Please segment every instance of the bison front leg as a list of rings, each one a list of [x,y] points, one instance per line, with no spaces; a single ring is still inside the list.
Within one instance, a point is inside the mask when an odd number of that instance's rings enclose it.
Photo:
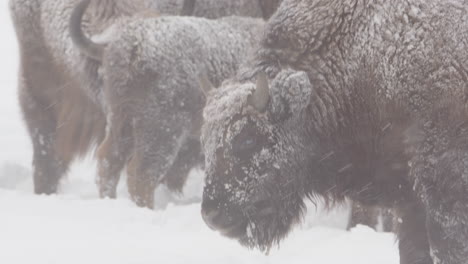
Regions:
[[[468,220],[466,215],[462,216],[459,214],[465,214],[468,210],[465,205],[463,211],[456,212],[457,208],[451,213],[441,215],[436,212],[428,218],[427,225],[432,255],[433,253],[434,262],[438,264],[453,264],[466,263],[468,256],[468,249],[466,246],[468,239]]]
[[[97,152],[98,166],[98,176],[97,183],[99,190],[100,197],[103,198],[107,197],[114,199],[116,198],[116,191],[121,173],[128,159],[133,144],[132,129],[130,125],[120,125],[120,120],[112,120],[105,139],[100,145]]]
[[[419,202],[411,201],[397,209],[399,228],[398,232],[400,259],[400,264],[432,264],[433,262],[430,255],[430,250],[425,223],[426,219],[426,213],[422,205]]]
[[[378,223],[379,211],[376,207],[364,206],[361,204],[357,202],[353,201],[352,204],[350,217],[347,229],[349,230],[354,227],[360,224],[368,226],[374,229],[375,229]]]
[[[366,225],[376,230],[381,224],[382,230],[377,231],[390,232],[394,231],[394,217],[392,209],[382,207],[372,206],[365,206],[357,202],[353,201],[352,204],[350,217],[347,229],[349,230],[359,224]]]
[[[195,139],[188,139],[182,145],[179,150],[174,161],[167,160],[162,156],[158,159],[153,158],[138,151],[132,158],[128,167],[128,176],[127,183],[129,192],[133,201],[139,206],[144,207],[153,208],[154,204],[154,191],[159,183],[164,183],[172,191],[181,192],[187,178],[188,174],[192,168],[201,163],[201,155],[200,142]],[[159,166],[159,162],[164,162],[166,166]],[[163,174],[162,178],[158,177],[158,174]]]
[[[148,152],[156,147],[151,145],[152,141],[147,139],[139,133],[136,133],[135,138],[135,145],[133,149],[132,154],[127,166],[127,187],[132,201],[140,207],[146,207],[152,209],[154,206],[154,191],[159,181],[157,177],[157,172],[158,164],[164,161],[163,156],[156,157]],[[133,129],[137,131],[142,130],[137,128]]]
[[[128,167],[127,187],[131,197],[132,201],[140,207],[146,207],[152,209],[154,208],[154,191],[157,185],[155,179],[148,174],[139,174],[136,169],[136,162],[133,158]]]
[[[435,263],[440,264],[454,264],[467,263],[468,259],[468,152],[466,151],[468,143],[464,140],[457,139],[457,148],[434,155],[430,158],[424,157],[418,161],[413,168],[413,176],[416,181],[415,187],[427,211],[427,219],[426,224],[428,232],[432,255]],[[462,136],[466,139],[466,134]]]
[[[185,180],[186,174],[182,175],[189,170],[190,164],[185,164],[183,168],[179,168],[173,167],[178,157],[180,160],[177,166],[182,166],[181,161],[190,162],[190,152],[194,151],[193,146],[189,147],[185,149],[188,138],[188,133],[190,126],[181,115],[155,115],[151,119],[138,118],[134,119],[133,128],[135,141],[134,152],[128,166],[128,188],[132,199],[138,206],[153,208],[154,202],[154,191],[158,184],[164,183],[167,173],[177,173],[178,179],[172,179],[170,184],[178,185],[180,181]],[[180,156],[179,150],[187,153]]]

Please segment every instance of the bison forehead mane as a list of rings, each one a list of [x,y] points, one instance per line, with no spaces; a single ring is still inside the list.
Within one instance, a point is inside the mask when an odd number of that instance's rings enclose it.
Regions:
[[[230,119],[237,114],[241,114],[244,107],[247,103],[248,96],[252,93],[256,86],[252,83],[239,84],[237,83],[225,83],[222,87],[216,89],[209,95],[205,109],[203,115],[206,124],[210,124],[217,123],[222,123]]]
[[[227,81],[219,88],[214,90],[210,93],[203,113],[204,123],[202,128],[201,139],[205,148],[207,160],[210,160],[210,154],[215,153],[216,149],[223,144],[223,134],[233,117],[241,115],[247,103],[248,96],[252,93],[255,88],[254,84],[249,82],[242,84],[235,82]]]

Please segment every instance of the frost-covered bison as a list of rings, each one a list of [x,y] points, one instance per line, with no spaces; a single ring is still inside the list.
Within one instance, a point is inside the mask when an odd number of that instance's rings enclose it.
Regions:
[[[76,45],[82,52],[99,61],[102,65],[99,72],[103,81],[103,95],[108,124],[106,137],[97,152],[99,163],[99,186],[101,196],[115,197],[120,172],[127,165],[128,178],[127,185],[132,198],[140,206],[153,207],[154,188],[162,182],[174,191],[180,191],[191,168],[203,162],[199,139],[205,97],[199,86],[197,79],[199,69],[203,69],[203,75],[216,84],[234,74],[240,62],[247,54],[254,44],[259,41],[264,24],[262,19],[235,17],[228,17],[216,20],[192,17],[168,16],[134,16],[120,21],[114,25],[110,37],[105,44],[99,44],[87,39],[80,30],[80,19],[89,1],[85,0],[75,9],[70,26]]]
[[[68,23],[72,9],[77,4],[79,0],[10,0],[9,4],[14,26],[17,34],[20,52],[19,95],[21,108],[33,143],[34,187],[35,192],[39,194],[48,194],[56,192],[59,180],[66,171],[72,160],[79,154],[83,154],[95,142],[99,142],[104,136],[105,119],[99,104],[99,90],[94,88],[100,84],[91,80],[85,81],[85,77],[96,71],[98,65],[84,57],[74,48],[68,33]],[[139,1],[111,0],[94,1],[86,18],[86,30],[91,33],[99,33],[116,19],[133,14],[142,10]]]
[[[191,15],[201,17],[212,18],[216,18],[233,15],[239,16],[262,17],[267,20],[275,11],[282,0],[152,0],[152,7],[164,13],[170,14],[176,10],[180,10],[184,5],[189,6],[187,1],[192,1],[192,5],[193,9],[186,9],[188,10],[192,10]]]
[[[395,208],[400,224],[398,233],[401,263],[424,263],[463,264],[468,260],[468,116],[466,109],[468,78],[468,2],[461,0],[398,0],[394,1],[340,0],[285,0],[269,21],[260,47],[250,61],[241,67],[237,77],[209,92],[202,131],[202,141],[205,154],[206,184],[203,195],[202,216],[209,226],[247,246],[266,250],[281,241],[301,218],[305,198],[322,197],[330,202],[340,202],[346,197],[367,206],[380,206]]]
[[[101,87],[102,81],[97,74],[100,63],[81,54],[73,45],[69,31],[69,21],[73,8],[81,1],[77,0],[10,0],[9,5],[18,40],[20,52],[19,96],[21,107],[33,145],[34,189],[37,194],[50,194],[56,192],[60,178],[65,174],[70,163],[78,156],[85,153],[93,144],[101,141],[104,135],[105,119],[103,114]],[[92,2],[85,17],[85,27],[87,32],[97,36],[121,18],[143,13],[147,15],[155,11],[148,8],[154,0],[97,0]],[[187,14],[194,12],[190,8],[195,0],[185,0],[180,12]],[[180,11],[166,9],[175,14]]]

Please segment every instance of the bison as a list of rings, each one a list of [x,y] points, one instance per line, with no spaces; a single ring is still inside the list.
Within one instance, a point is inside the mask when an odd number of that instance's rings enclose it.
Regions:
[[[253,45],[259,41],[264,24],[262,19],[236,17],[228,17],[215,20],[193,17],[167,16],[135,16],[123,19],[114,25],[110,37],[105,44],[96,43],[86,37],[81,30],[81,19],[90,0],[85,0],[78,5],[73,13],[70,25],[71,32],[76,47],[91,60],[98,60],[101,66],[98,73],[102,79],[103,98],[107,122],[106,137],[97,150],[99,173],[98,183],[101,196],[115,197],[120,173],[126,165],[128,174],[127,185],[133,201],[140,206],[153,207],[154,189],[160,183],[166,184],[170,190],[180,191],[191,168],[203,162],[199,139],[203,108],[205,104],[205,97],[197,81],[198,69],[203,68],[203,75],[216,84],[235,73],[242,58],[246,56]]]
[[[74,47],[68,33],[68,22],[71,11],[78,1],[72,0],[63,1],[51,0],[10,0],[9,5],[18,40],[20,53],[19,94],[20,104],[33,145],[34,191],[38,194],[50,194],[56,192],[60,178],[64,175],[73,159],[86,151],[93,144],[101,141],[104,135],[105,119],[100,104],[100,92],[96,88],[100,83],[86,82],[82,77],[88,76],[97,69],[97,64],[84,59]],[[87,31],[94,33],[99,33],[116,19],[142,10],[138,1],[96,1],[90,8],[91,15],[87,15]]]
[[[207,83],[208,96],[201,139],[205,155],[206,184],[203,192],[202,215],[208,226],[248,247],[266,250],[279,243],[300,220],[304,210],[304,198],[323,197],[331,206],[347,198],[362,205],[393,208],[398,216],[400,260],[402,264],[427,264],[431,263],[464,264],[468,258],[468,120],[466,109],[468,81],[468,2],[461,0],[405,0],[387,1],[347,0],[285,0],[266,25],[265,33],[255,54],[243,64],[236,77],[224,82],[218,89]]]

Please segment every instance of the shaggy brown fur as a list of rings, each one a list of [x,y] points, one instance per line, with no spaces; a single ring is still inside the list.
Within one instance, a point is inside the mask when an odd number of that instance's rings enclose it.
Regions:
[[[57,191],[60,178],[65,174],[71,162],[76,158],[84,154],[94,145],[103,139],[106,121],[96,91],[82,82],[80,69],[82,65],[78,54],[71,49],[70,37],[65,26],[68,21],[72,6],[78,1],[48,1],[10,0],[10,9],[19,44],[20,56],[19,91],[20,104],[23,114],[33,145],[34,189],[36,194],[51,194]],[[98,1],[90,8],[90,12],[86,18],[86,28],[92,32],[98,32],[103,29],[118,16],[124,16],[137,9],[138,1],[132,1],[131,5],[120,1]],[[102,10],[100,5],[106,3],[112,6],[111,10]]]
[[[461,0],[285,0],[268,22],[260,47],[238,76],[210,93],[205,107],[202,139],[206,161],[206,181],[202,206],[202,215],[209,226],[247,246],[267,250],[281,241],[301,218],[304,208],[304,198],[318,196],[336,203],[346,198],[364,205],[393,208],[399,218],[400,225],[398,233],[401,264],[464,264],[468,258],[468,126],[466,103],[468,48],[466,40],[468,35],[468,2]],[[268,75],[262,82],[262,71]]]

